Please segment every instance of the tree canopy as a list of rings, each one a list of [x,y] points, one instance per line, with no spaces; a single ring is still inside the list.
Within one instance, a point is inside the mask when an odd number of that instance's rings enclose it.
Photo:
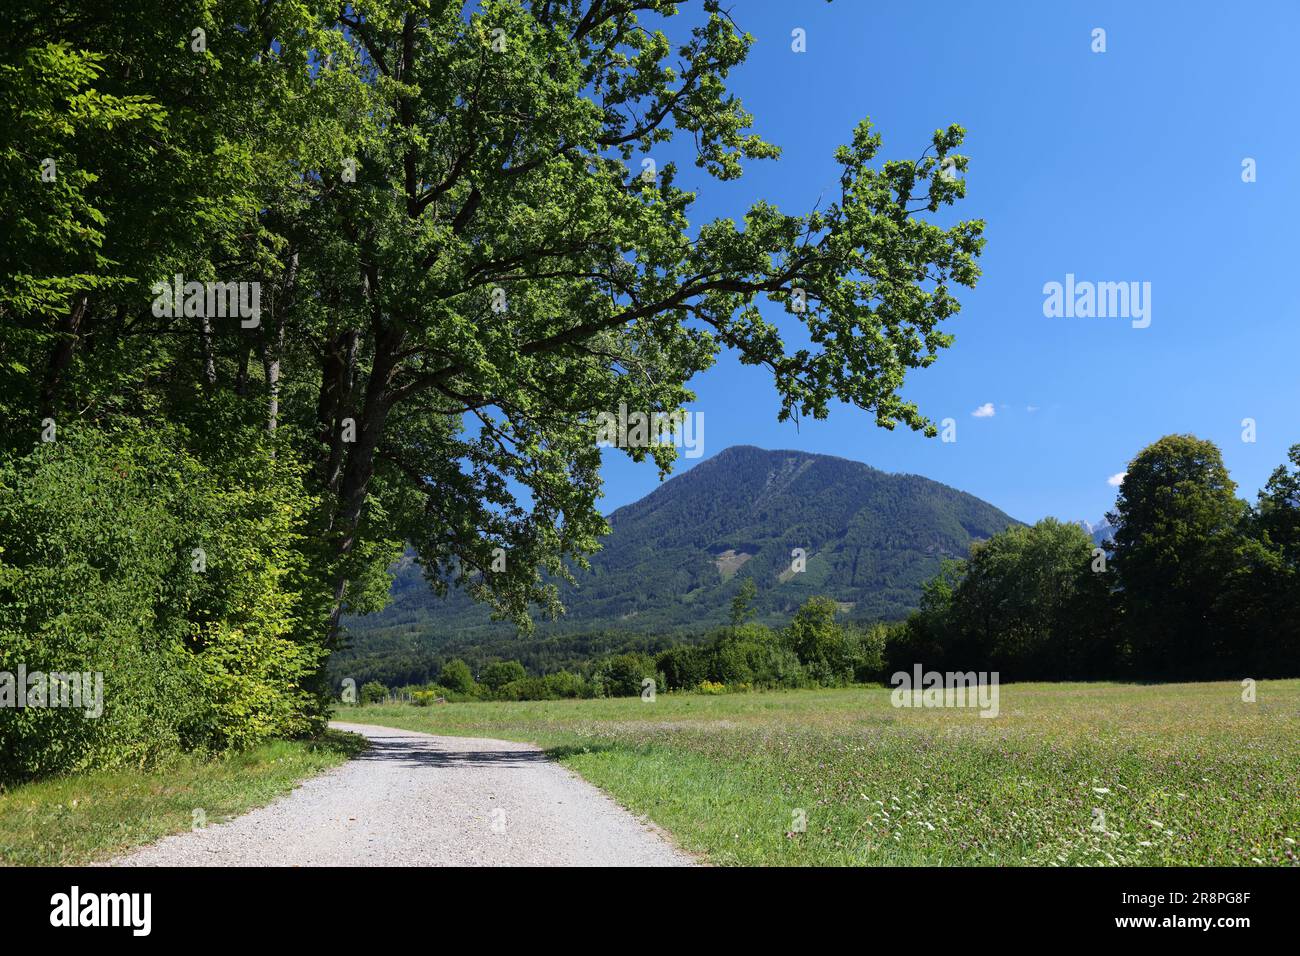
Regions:
[[[925,589],[919,611],[894,633],[893,664],[905,668],[918,661],[937,666],[998,669],[1005,679],[1208,679],[1293,676],[1300,672],[1300,558],[1295,530],[1300,526],[1300,445],[1289,449],[1289,465],[1276,468],[1254,507],[1238,497],[1217,445],[1191,435],[1168,435],[1141,450],[1130,464],[1111,515],[1114,537],[1099,549],[1081,528],[1046,519],[1031,527],[1014,527],[972,547],[968,559],[948,563]]]
[[[699,184],[741,177],[748,163],[779,158],[727,82],[755,42],[716,0],[487,0],[471,7],[427,0],[358,0],[354,3],[124,0],[104,8],[16,0],[0,49],[0,199],[15,216],[4,232],[0,324],[0,411],[5,414],[4,455],[17,460],[80,430],[144,433],[166,421],[186,454],[210,467],[249,450],[300,469],[292,577],[324,619],[297,623],[297,641],[334,646],[340,614],[378,606],[388,588],[384,569],[409,541],[437,587],[460,586],[527,627],[530,607],[556,614],[566,559],[582,563],[604,531],[594,419],[622,404],[650,413],[679,411],[693,396],[687,384],[725,349],[771,372],[782,417],[824,417],[836,401],[871,411],[880,427],[935,431],[922,410],[899,395],[907,372],[929,366],[952,340],[942,324],[959,310],[955,288],[975,285],[984,224],[943,212],[966,194],[960,126],[944,126],[900,159],[884,159],[881,136],[864,117],[835,154],[839,192],[826,206],[791,214],[759,200],[738,216],[699,222],[677,162],[693,163]],[[764,299],[803,324],[811,345],[790,349]],[[237,315],[213,306],[214,289],[240,283]],[[668,445],[625,449],[669,469],[674,451]],[[201,283],[168,306],[159,297]]]

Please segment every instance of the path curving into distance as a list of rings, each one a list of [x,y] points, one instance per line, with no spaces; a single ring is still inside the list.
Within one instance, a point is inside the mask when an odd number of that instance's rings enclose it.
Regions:
[[[553,761],[532,745],[498,740],[442,736],[352,723],[331,723],[333,728],[363,734],[371,741],[367,752],[309,781],[274,802],[225,823],[174,835],[111,861],[116,866],[350,866],[361,865],[674,866],[693,865],[695,861],[595,787]]]

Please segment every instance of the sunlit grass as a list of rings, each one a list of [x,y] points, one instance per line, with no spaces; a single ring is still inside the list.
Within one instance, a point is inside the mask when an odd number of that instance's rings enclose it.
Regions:
[[[294,788],[301,780],[338,764],[365,745],[357,736],[331,732],[313,742],[275,742],[222,759],[179,758],[150,772],[105,772],[51,779],[0,791],[0,863],[11,865],[53,865],[82,864],[102,859],[176,832],[191,829],[197,808],[211,825],[268,802]]]
[[[1150,865],[1298,865],[1300,857],[1300,680],[1260,682],[1255,703],[1242,702],[1242,687],[1231,682],[1181,685],[1017,684],[1002,686],[999,717],[982,719],[974,709],[895,709],[885,688],[722,695],[661,695],[652,703],[637,699],[367,707],[340,711],[341,719],[450,734],[535,741],[630,808],[662,825],[684,846],[719,864]]]

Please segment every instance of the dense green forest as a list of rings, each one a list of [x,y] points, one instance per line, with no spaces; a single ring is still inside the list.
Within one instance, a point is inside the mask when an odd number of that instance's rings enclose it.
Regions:
[[[70,5],[11,0],[0,45],[0,508],[0,658],[6,671],[102,673],[105,709],[95,720],[52,706],[0,707],[0,780],[101,766],[140,766],[171,750],[220,751],[322,726],[332,691],[325,674],[343,616],[378,609],[388,597],[390,565],[411,546],[440,588],[459,588],[527,628],[531,612],[558,612],[558,585],[604,535],[597,416],[621,407],[674,415],[694,397],[687,384],[725,349],[772,374],[780,420],[824,417],[837,402],[868,411],[878,426],[936,434],[933,422],[899,394],[908,373],[932,365],[952,340],[941,324],[960,309],[955,293],[976,283],[984,223],[950,215],[965,188],[961,129],[951,125],[885,159],[880,135],[863,119],[834,153],[840,188],[806,214],[787,214],[765,200],[713,222],[691,216],[697,191],[777,156],[727,82],[753,41],[715,0],[687,9],[670,42],[661,26],[681,5],[671,0],[489,0],[469,7],[402,0],[266,3],[249,0],[142,0]],[[653,150],[695,164],[698,183],[682,188],[674,161],[647,175],[639,161]],[[624,448],[626,455],[669,469],[672,445]],[[789,349],[770,316],[781,311],[811,345]]]

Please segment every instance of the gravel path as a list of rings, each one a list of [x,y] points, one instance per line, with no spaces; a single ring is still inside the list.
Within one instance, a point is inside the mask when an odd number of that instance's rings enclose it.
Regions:
[[[113,861],[119,866],[194,865],[235,866],[407,865],[640,866],[692,865],[694,861],[595,787],[543,755],[535,746],[499,740],[439,736],[374,726],[334,722],[333,728],[364,734],[372,743],[366,752],[342,766],[311,779],[286,796],[228,822],[175,835]]]

